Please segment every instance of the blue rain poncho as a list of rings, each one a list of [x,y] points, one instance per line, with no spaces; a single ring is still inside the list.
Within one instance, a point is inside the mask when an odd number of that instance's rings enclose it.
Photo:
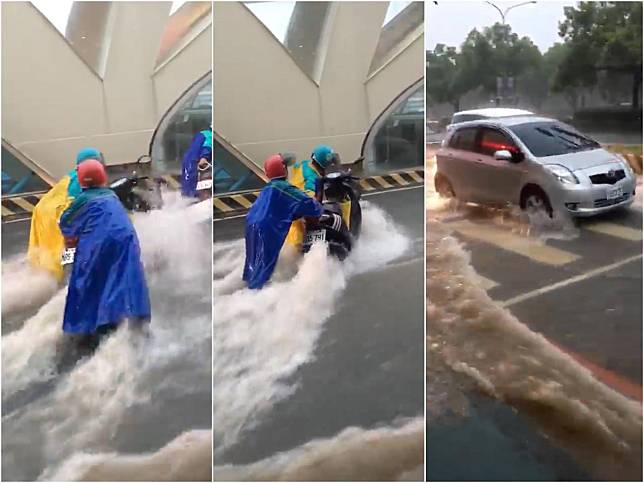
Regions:
[[[316,217],[323,213],[322,205],[283,179],[277,179],[269,182],[255,201],[247,214],[245,235],[246,245],[246,256],[243,279],[251,289],[260,288],[267,283],[273,272],[286,237],[292,222],[297,219],[307,216]]]
[[[204,158],[211,162],[212,156],[212,131],[208,130],[202,130],[194,136],[190,146],[184,155],[182,162],[181,191],[183,196],[192,197],[197,197],[196,187],[198,180],[198,171],[197,173],[199,159]]]
[[[126,211],[112,190],[105,188],[91,188],[83,191],[61,217],[60,225],[63,237],[78,237],[78,241],[68,288],[63,324],[63,332],[79,334],[94,334],[100,326],[117,325],[126,318],[137,319],[149,319],[151,312],[148,289],[140,256],[140,248],[138,238]]]

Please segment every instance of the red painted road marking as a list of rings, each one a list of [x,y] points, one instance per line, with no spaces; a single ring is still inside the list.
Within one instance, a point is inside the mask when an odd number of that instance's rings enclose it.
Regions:
[[[562,351],[569,355],[586,368],[600,381],[616,390],[625,396],[638,401],[642,404],[642,386],[635,383],[626,378],[600,366],[586,359],[582,356],[565,348],[549,339],[549,342]]]

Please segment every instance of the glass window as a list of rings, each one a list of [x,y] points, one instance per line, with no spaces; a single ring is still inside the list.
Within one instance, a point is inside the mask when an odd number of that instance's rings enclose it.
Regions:
[[[511,126],[509,128],[525,145],[531,153],[538,157],[545,157],[563,154],[570,152],[580,151],[599,148],[601,146],[594,140],[578,132],[575,128],[560,122],[536,122]]]
[[[394,57],[410,40],[422,36],[423,32],[424,8],[423,2],[400,1],[394,1],[389,4],[380,33],[377,46],[372,59],[369,71],[372,74]]]
[[[159,125],[153,137],[151,154],[154,168],[166,173],[179,173],[181,168],[181,162],[184,154],[189,147],[195,134],[202,130],[210,128],[212,121],[212,74],[209,73],[184,94],[166,114]]]
[[[299,68],[315,82],[319,82],[323,57],[326,41],[329,37],[324,35],[325,27],[331,7],[331,2],[318,1],[314,2],[305,1],[293,2],[256,2],[244,2],[245,5],[285,48]]]
[[[518,150],[514,142],[510,139],[502,132],[498,130],[489,128],[481,128],[481,136],[479,148],[479,152],[488,156],[493,156],[496,151],[505,150],[512,152],[517,152]]]
[[[450,139],[449,143],[449,147],[462,150],[471,151],[475,151],[475,144],[477,132],[477,128],[466,128],[460,129],[455,132]]]
[[[45,191],[50,189],[49,183],[47,183],[23,163],[2,145],[1,155],[2,153],[2,195],[5,196],[32,192]]]
[[[220,194],[239,191],[261,189],[265,183],[258,175],[259,168],[254,165],[251,160],[245,158],[239,153],[235,153],[222,145],[219,141],[215,140],[214,145],[214,177],[215,183],[214,190],[215,194]]]
[[[47,0],[34,0],[30,3],[53,25],[66,40],[74,51],[99,77],[103,77],[107,58],[111,22],[109,21],[113,2],[105,2],[101,1],[95,2],[59,0],[55,1]]]
[[[188,39],[193,38],[198,35],[211,24],[211,9],[212,7],[210,2],[195,2],[175,1],[172,4],[163,35],[161,39],[159,51],[157,58],[157,66],[161,64],[169,58],[188,43]]]
[[[403,93],[395,103],[376,120],[365,140],[363,154],[365,158],[364,165],[366,171],[371,172],[387,171],[422,166],[424,162],[424,91],[422,81]]]

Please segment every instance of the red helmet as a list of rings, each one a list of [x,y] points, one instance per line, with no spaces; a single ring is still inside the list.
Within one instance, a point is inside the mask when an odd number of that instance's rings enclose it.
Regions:
[[[82,188],[106,186],[107,182],[107,174],[104,166],[97,160],[93,159],[89,159],[80,163],[77,168],[77,175],[79,183]]]
[[[264,171],[266,175],[269,179],[283,178],[287,176],[288,173],[284,160],[280,154],[274,154],[267,158],[264,162]]]

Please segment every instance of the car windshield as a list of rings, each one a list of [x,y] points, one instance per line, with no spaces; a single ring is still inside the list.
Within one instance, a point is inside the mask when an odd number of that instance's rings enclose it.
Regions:
[[[559,122],[554,121],[552,122],[538,122],[522,124],[508,127],[512,132],[517,135],[535,157],[545,157],[559,155],[574,152],[595,149],[600,147],[599,143],[589,137],[582,134],[577,131],[572,127]]]

